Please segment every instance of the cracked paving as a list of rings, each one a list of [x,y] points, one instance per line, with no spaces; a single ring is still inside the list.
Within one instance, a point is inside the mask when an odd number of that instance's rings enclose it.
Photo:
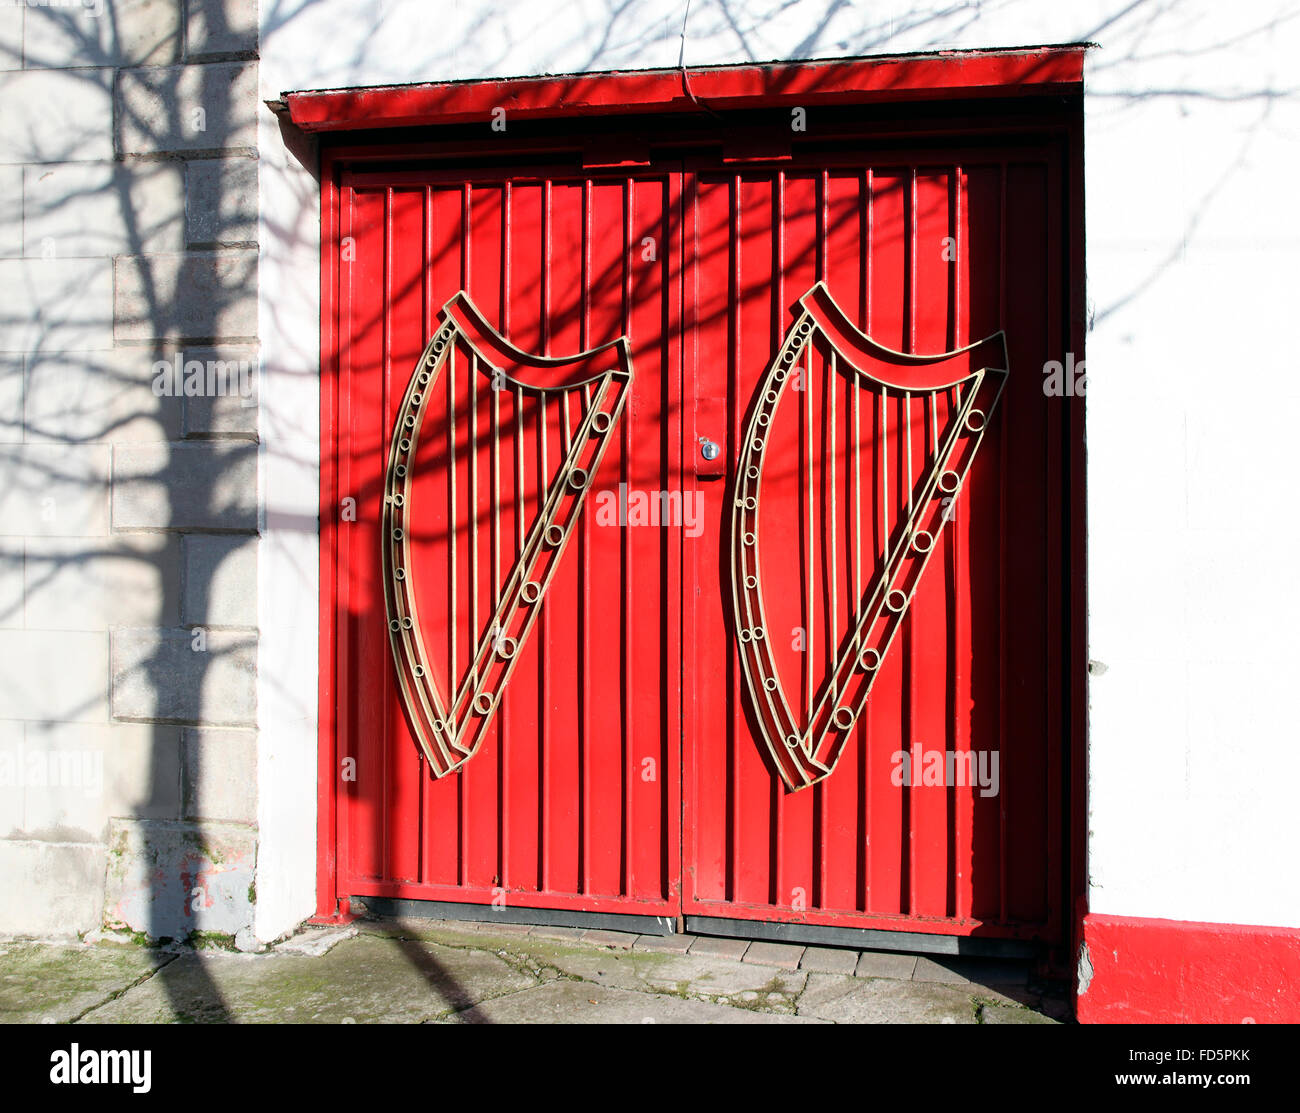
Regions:
[[[7,1022],[167,1023],[172,1022],[320,1023],[1052,1023],[1070,1019],[1065,986],[1036,979],[1027,963],[975,959],[949,960],[686,936],[652,937],[605,931],[443,921],[361,922],[346,928],[308,928],[260,953],[172,945],[149,947],[110,937],[78,943],[11,940],[0,943],[0,1020]]]

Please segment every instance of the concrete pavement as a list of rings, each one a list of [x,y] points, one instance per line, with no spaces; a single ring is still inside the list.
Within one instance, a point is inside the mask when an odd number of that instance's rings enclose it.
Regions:
[[[263,953],[180,946],[153,948],[103,938],[87,943],[0,942],[0,1022],[491,1023],[1053,1023],[1070,1017],[1065,986],[1033,980],[1027,963],[973,959],[953,960],[717,938],[640,936],[609,931],[441,921],[361,922],[346,928],[308,928]]]

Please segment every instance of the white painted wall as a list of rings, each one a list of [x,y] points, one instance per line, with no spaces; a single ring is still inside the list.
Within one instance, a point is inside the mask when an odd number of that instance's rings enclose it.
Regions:
[[[1292,322],[1299,299],[1294,181],[1300,162],[1300,104],[1295,59],[1300,53],[1300,12],[1282,0],[914,0],[694,0],[686,24],[685,58],[689,65],[1091,40],[1086,99],[1087,267],[1094,327],[1088,338],[1090,653],[1107,667],[1091,684],[1090,904],[1093,912],[1300,927],[1300,875],[1288,863],[1300,841],[1300,749],[1292,693],[1300,665],[1300,592],[1294,570],[1300,532],[1289,504],[1292,411],[1300,402]],[[264,602],[260,693],[264,745],[261,830],[266,901],[278,885],[289,885],[272,910],[259,902],[259,934],[311,911],[314,750],[316,564],[310,512],[315,452],[318,217],[310,177],[291,160],[269,115],[262,123],[262,333],[264,362],[284,391],[267,391],[264,446],[269,509],[259,596]],[[577,0],[320,0],[263,0],[261,79],[264,99],[294,89],[677,65],[685,3]]]

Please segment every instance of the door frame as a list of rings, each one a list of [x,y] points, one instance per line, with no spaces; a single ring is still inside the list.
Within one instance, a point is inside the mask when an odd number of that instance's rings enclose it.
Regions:
[[[835,136],[870,143],[924,142],[927,136],[960,132],[964,138],[1048,130],[1061,136],[1066,148],[1064,285],[1068,310],[1067,343],[1083,358],[1087,319],[1084,277],[1083,136],[1082,122],[1083,44],[1015,50],[967,51],[761,66],[730,66],[399,86],[364,90],[303,91],[284,95],[289,118],[304,131],[323,134],[320,155],[321,406],[319,675],[316,904],[318,920],[335,920],[350,915],[338,878],[337,618],[337,460],[339,365],[337,260],[341,170],[345,167],[434,160],[446,164],[489,156],[523,159],[576,155],[586,166],[642,165],[641,123],[683,116],[707,122],[710,113],[805,106],[882,105],[869,123],[836,124]],[[1068,922],[1073,954],[1087,908],[1086,865],[1087,688],[1085,439],[1084,406],[1064,406],[1060,442],[1068,477],[1065,550],[1069,556],[1067,644],[1063,648],[1068,684],[1062,693],[1064,794],[1060,860],[1062,920]],[[511,120],[529,121],[507,137],[483,138],[485,126],[504,102]],[[731,128],[739,142],[735,157],[744,161],[746,137],[771,133],[770,120],[766,129]],[[718,144],[715,131],[700,138],[687,131],[680,146]]]

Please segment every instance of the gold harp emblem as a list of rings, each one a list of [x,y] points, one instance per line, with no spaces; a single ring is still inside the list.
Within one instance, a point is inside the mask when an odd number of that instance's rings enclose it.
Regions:
[[[757,388],[741,445],[734,488],[731,528],[731,564],[734,626],[748,697],[759,733],[784,784],[796,791],[828,777],[855,729],[876,678],[958,499],[1008,376],[1003,332],[951,352],[927,356],[893,352],[856,329],[820,282],[800,298],[794,323]],[[785,652],[794,606],[804,615],[802,652]],[[813,675],[814,638],[825,662],[825,675]],[[882,553],[863,551],[872,536],[884,538]],[[774,565],[783,588],[773,593],[770,581]],[[803,599],[791,601],[797,579]]]
[[[518,349],[492,328],[463,290],[442,306],[439,325],[416,365],[396,415],[384,484],[381,548],[387,623],[400,697],[413,734],[435,778],[457,770],[477,752],[502,701],[503,692],[528,638],[627,400],[633,377],[628,340],[624,337],[569,358],[538,357]]]

